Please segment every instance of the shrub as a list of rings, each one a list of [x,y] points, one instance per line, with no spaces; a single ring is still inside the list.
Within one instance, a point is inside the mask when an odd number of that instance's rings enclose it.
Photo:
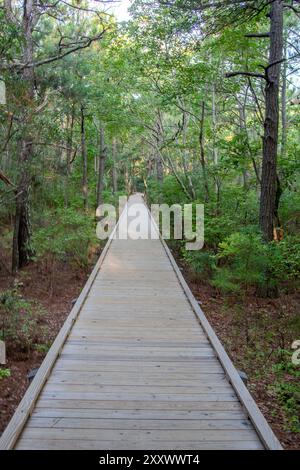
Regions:
[[[216,258],[224,265],[218,267],[212,281],[213,285],[223,291],[237,292],[243,290],[247,290],[249,286],[258,286],[263,284],[266,279],[266,273],[269,266],[269,262],[267,245],[263,243],[260,235],[254,230],[235,232],[219,244],[220,250]]]
[[[290,283],[299,281],[300,267],[300,237],[293,237],[289,236],[280,242],[264,243],[260,234],[255,229],[251,227],[232,234],[219,244],[219,252],[217,255],[218,265],[212,282],[216,287],[225,292],[240,292],[247,289],[251,286],[262,288],[266,285],[275,287],[284,280]]]
[[[77,266],[86,267],[88,264],[88,254],[89,246],[92,242],[96,242],[96,228],[93,223],[93,219],[89,215],[81,214],[72,208],[59,208],[53,213],[48,213],[47,225],[35,231],[33,238],[33,242],[38,256],[50,256],[54,259],[60,260],[70,258]]]
[[[40,318],[43,312],[41,308],[36,303],[25,300],[18,292],[16,288],[11,290],[6,290],[0,294],[0,323],[1,327],[0,334],[1,339],[9,342],[28,352],[34,343],[38,335],[43,333],[39,323]]]
[[[278,350],[277,353],[280,361],[273,366],[273,369],[276,375],[276,379],[271,388],[275,393],[285,413],[288,420],[287,428],[294,432],[300,432],[300,384],[299,386],[300,373],[299,369],[291,361],[291,352],[284,350]]]
[[[212,253],[205,251],[189,251],[183,250],[183,257],[186,262],[190,265],[195,273],[200,274],[207,278],[211,278],[213,271],[215,268],[215,257]]]
[[[281,280],[290,281],[295,281],[299,280],[300,274],[300,235],[296,236],[288,236],[279,243],[273,243],[270,247],[270,255],[272,259],[272,269],[274,276]]]
[[[0,380],[4,378],[10,377],[11,373],[10,369],[4,368],[0,368]]]

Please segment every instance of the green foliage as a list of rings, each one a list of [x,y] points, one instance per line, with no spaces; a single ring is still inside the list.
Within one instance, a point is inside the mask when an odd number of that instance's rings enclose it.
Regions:
[[[11,373],[10,369],[6,368],[0,368],[0,380],[4,378],[10,377]]]
[[[43,354],[46,354],[49,350],[51,346],[51,344],[47,344],[41,343],[43,344],[36,343],[38,344],[34,344],[34,349]]]
[[[149,197],[151,203],[163,203],[171,205],[174,203],[179,203],[190,202],[187,198],[175,177],[171,175],[167,175],[161,185],[156,179],[152,178],[148,180],[147,193]]]
[[[22,350],[29,352],[38,335],[42,335],[43,331],[40,322],[43,311],[40,306],[33,302],[26,300],[21,296],[17,289],[4,290],[0,295],[0,335],[1,339],[6,341],[13,347],[17,346]]]
[[[219,244],[219,252],[217,256],[218,266],[213,278],[212,284],[224,292],[236,292],[246,290],[251,286],[258,287],[263,286],[267,281],[270,286],[270,282],[275,286],[284,281],[295,282],[299,279],[300,269],[300,256],[299,258],[300,244],[299,237],[288,237],[280,242],[274,242],[270,244],[264,243],[260,235],[255,229],[251,230],[247,229],[232,234]]]
[[[45,220],[44,222],[45,226],[36,230],[33,237],[33,241],[38,257],[46,257],[50,255],[55,259],[60,260],[69,260],[79,266],[86,267],[88,263],[89,246],[96,241],[95,225],[89,215],[81,213],[73,208],[57,208],[54,213],[50,212],[44,214]]]
[[[286,429],[295,432],[300,432],[300,374],[299,365],[298,367],[292,364],[290,351],[282,350],[277,352],[280,354],[280,361],[274,365],[273,369],[276,374],[276,378],[275,382],[271,387],[278,398],[285,412],[287,418]]]
[[[272,262],[272,271],[274,275],[280,280],[285,281],[299,281],[300,275],[300,236],[291,236],[287,235],[283,240],[278,243],[274,243],[269,247],[269,251],[271,256]]]
[[[262,285],[265,280],[265,274],[269,265],[269,260],[266,246],[257,232],[248,230],[243,232],[235,232],[219,244],[220,250],[217,256],[219,264],[213,279],[212,284],[223,291],[232,291],[236,292],[242,290],[247,290],[248,287]]]
[[[203,279],[210,279],[215,268],[215,256],[209,252],[205,251],[189,251],[183,250],[183,258],[192,268],[195,273],[200,274]]]

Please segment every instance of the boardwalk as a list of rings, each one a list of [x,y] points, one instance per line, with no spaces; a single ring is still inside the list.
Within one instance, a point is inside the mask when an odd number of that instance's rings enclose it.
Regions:
[[[79,299],[0,441],[0,448],[33,449],[256,449],[270,448],[279,449],[280,445],[253,401],[185,283],[172,257],[161,240],[112,240],[108,244]],[[130,203],[137,199],[131,198]]]

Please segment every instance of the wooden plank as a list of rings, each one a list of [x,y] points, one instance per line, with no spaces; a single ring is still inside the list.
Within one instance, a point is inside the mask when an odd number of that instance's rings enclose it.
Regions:
[[[76,400],[87,400],[110,401],[120,401],[124,400],[141,401],[193,401],[201,401],[210,402],[224,401],[222,402],[231,401],[238,401],[234,392],[221,393],[217,392],[213,393],[174,394],[162,393],[151,393],[151,391],[147,393],[143,393],[136,390],[131,393],[119,391],[114,393],[96,392],[86,392],[82,391],[78,392],[74,391],[48,391],[44,389],[41,394],[41,398],[51,399]]]
[[[107,373],[83,372],[79,371],[76,375],[74,372],[66,371],[57,371],[52,373],[48,380],[48,383],[89,384],[99,384],[103,385],[108,384],[113,386],[116,385],[134,385],[173,386],[179,386],[198,387],[203,384],[217,387],[225,383],[228,384],[227,379],[224,374],[205,374],[199,375],[191,374],[178,378],[176,374],[170,375],[162,374],[156,375],[150,374],[139,374],[132,372],[120,373]]]
[[[136,371],[137,373],[148,372],[146,373],[160,371],[164,374],[175,373],[177,377],[185,373],[195,374],[198,373],[213,374],[217,372],[224,374],[223,368],[215,361],[207,360],[195,363],[174,361],[170,362],[166,361],[161,363],[151,361],[143,363],[135,361],[113,361],[109,362],[105,361],[93,361],[87,362],[60,358],[53,370],[70,371],[82,371],[103,372],[107,371],[124,372],[129,372]]]
[[[87,440],[129,441],[139,441],[143,450],[147,440],[158,441],[175,441],[182,442],[183,446],[185,442],[194,441],[202,442],[209,441],[225,441],[233,442],[246,440],[247,441],[257,439],[257,434],[253,429],[235,430],[227,431],[229,430],[186,430],[133,430],[121,429],[117,430],[105,429],[75,429],[70,428],[66,429],[54,428],[39,428],[26,427],[23,432],[22,438],[27,439],[42,440],[55,439],[66,440],[70,439]]]
[[[260,442],[256,440],[230,442],[222,441],[207,441],[203,442],[193,441],[185,442],[179,441],[153,441],[149,439],[141,445],[140,441],[126,441],[88,440],[90,441],[77,439],[70,440],[48,439],[47,441],[43,440],[35,440],[22,438],[16,448],[20,450],[24,449],[41,450],[107,450],[138,450],[142,448],[146,450],[221,450],[262,450],[262,446]]]
[[[202,384],[198,386],[189,385],[189,386],[182,385],[168,386],[152,384],[149,393],[149,385],[141,385],[136,383],[129,385],[122,385],[122,394],[141,394],[145,393],[158,394],[165,394],[180,395],[179,400],[182,395],[208,394],[206,393],[218,394],[229,393],[233,390],[228,382],[225,382],[220,384],[206,385]],[[79,392],[85,393],[89,392],[94,393],[110,393],[114,394],[120,390],[120,385],[106,384],[99,383],[97,384],[89,383],[85,384],[63,383],[48,381],[44,389],[45,393],[60,392]]]
[[[177,346],[181,348],[192,346],[190,347],[195,348],[200,345],[206,347],[208,343],[203,339],[199,337],[199,344],[191,342],[185,341],[185,342],[175,339],[171,340],[162,338],[161,340],[157,341],[152,341],[151,339],[135,337],[131,338],[117,338],[109,336],[94,335],[92,336],[86,335],[82,335],[76,336],[72,335],[69,338],[73,345],[73,338],[77,342],[85,345],[94,343],[115,346],[119,343],[123,347],[130,346],[133,348],[140,346],[144,347],[152,347],[161,346],[167,348]]]
[[[179,355],[184,354],[201,354],[211,352],[212,349],[207,341],[205,343],[199,340],[199,344],[193,347],[181,347],[177,346],[160,344],[156,346],[139,344],[131,345],[123,345],[120,343],[119,347],[114,344],[106,343],[88,342],[84,340],[74,341],[68,339],[65,344],[64,348],[67,352],[71,352],[75,351],[80,352],[86,351],[97,352],[108,352],[110,353],[119,351],[123,353],[145,353],[150,354],[152,351],[156,354],[172,354],[177,352]]]
[[[231,410],[212,411],[182,410],[143,410],[145,409],[137,410],[120,410],[116,409],[110,410],[104,409],[80,409],[76,408],[72,409],[60,408],[46,408],[36,407],[32,414],[32,418],[83,418],[119,420],[120,419],[140,419],[147,420],[151,419],[162,420],[193,420],[197,421],[202,420],[245,420],[245,413],[241,410],[237,411]]]
[[[187,363],[196,362],[199,360],[200,356],[192,356],[184,355],[180,356],[170,355],[165,355],[164,357],[156,355],[152,355],[151,357],[147,357],[147,355],[143,354],[136,355],[122,354],[117,355],[100,353],[98,354],[80,353],[62,353],[62,358],[67,359],[69,358],[73,360],[96,361],[100,360],[113,361],[117,361],[119,362],[123,361],[127,361],[131,359],[140,361],[149,362],[157,361],[162,362],[169,362],[175,360],[178,362],[189,362]],[[210,355],[202,355],[200,360],[205,359],[215,358],[210,352]]]
[[[52,397],[40,397],[37,403],[36,409],[43,408],[50,409],[57,408],[68,409],[72,408],[85,409],[96,409],[115,410],[119,409],[126,410],[153,410],[186,411],[220,411],[242,410],[240,402],[236,400],[234,401],[179,401],[139,400],[84,400],[80,398],[64,400],[64,399]]]
[[[197,420],[185,419],[178,420],[174,419],[142,419],[139,415],[138,419],[121,419],[119,418],[109,419],[69,417],[38,417],[34,416],[29,419],[26,428],[42,428],[44,433],[44,428],[67,429],[94,429],[117,430],[181,430],[216,430],[221,431],[230,430],[253,430],[252,425],[249,420],[245,419],[225,420],[221,419],[216,420],[206,419]]]

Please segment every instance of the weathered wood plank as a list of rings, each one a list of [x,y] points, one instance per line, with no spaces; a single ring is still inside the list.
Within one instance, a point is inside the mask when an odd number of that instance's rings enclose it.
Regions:
[[[115,409],[111,410],[93,409],[80,409],[76,408],[72,409],[62,408],[43,408],[37,406],[32,414],[32,418],[82,418],[127,420],[138,419],[147,420],[151,419],[162,420],[190,420],[188,421],[210,420],[214,421],[219,420],[245,420],[245,415],[242,410],[236,411],[232,410],[210,411],[182,410],[184,411],[170,410],[133,410],[122,410]]]
[[[208,419],[195,420],[189,419],[183,419],[179,420],[171,419],[144,419],[139,416],[138,419],[131,418],[121,419],[120,418],[108,419],[73,417],[36,417],[36,415],[28,420],[27,428],[42,428],[44,433],[44,428],[67,429],[94,429],[117,430],[181,430],[216,430],[220,431],[229,430],[248,430],[253,428],[250,421],[246,419],[220,419],[216,420]]]
[[[182,395],[188,395],[205,394],[209,393],[216,394],[230,393],[232,389],[228,381],[220,384],[205,385],[203,384],[191,386],[180,385],[170,386],[159,385],[151,384],[151,394],[166,394],[179,395],[179,400]],[[110,393],[114,394],[120,390],[120,384],[112,385],[114,384],[92,383],[80,384],[64,382],[64,383],[53,382],[48,381],[44,389],[45,393],[60,392],[78,392],[89,393],[87,392],[95,393]],[[142,385],[134,383],[135,384],[127,385],[122,384],[122,393],[127,394],[138,394],[149,393],[149,385]]]
[[[63,400],[65,399],[48,397],[46,398],[42,397],[37,401],[36,409],[42,408],[51,409],[55,408],[68,409],[72,408],[85,409],[118,410],[116,409],[129,410],[149,410],[182,411],[223,411],[229,411],[234,410],[243,411],[239,401],[177,401],[141,400],[84,400],[80,398]]]
[[[134,430],[120,429],[116,430],[106,429],[77,428],[79,429],[65,428],[64,429],[58,428],[38,428],[26,427],[21,438],[28,439],[42,440],[55,439],[66,440],[71,439],[88,440],[128,441],[139,441],[143,450],[147,440],[158,441],[176,441],[181,442],[184,448],[186,442],[193,441],[203,442],[208,441],[225,441],[230,442],[254,440],[257,436],[256,432],[252,429],[234,430],[205,430],[206,431],[194,429],[192,430],[187,429],[181,430]]]
[[[219,393],[219,392],[184,394],[152,393],[150,390],[149,393],[143,393],[136,390],[131,393],[127,392],[114,392],[107,393],[103,392],[88,392],[82,391],[78,392],[74,391],[48,391],[46,389],[41,392],[41,398],[50,399],[48,398],[68,400],[82,400],[115,401],[127,400],[138,401],[188,401],[197,401],[214,402],[221,401],[225,402],[229,401],[238,401],[235,393],[230,392],[226,393]]]
[[[142,443],[140,442],[126,440],[125,442],[119,441],[95,440],[85,440],[81,441],[80,439],[70,440],[48,439],[48,441],[27,439],[22,438],[16,448],[20,450],[24,449],[41,450],[108,450],[129,450],[127,449],[135,450],[139,449],[152,450],[182,450],[183,446],[183,442],[173,441],[156,441],[148,440]],[[248,441],[242,441],[230,442],[222,441],[220,442],[216,441],[212,442],[208,441],[202,442],[194,441],[184,442],[184,449],[191,450],[262,450],[262,444],[256,440],[252,440]]]
[[[207,359],[203,359],[195,363],[180,361],[151,362],[151,361],[142,363],[139,361],[93,361],[87,362],[81,358],[81,360],[64,359],[60,356],[60,360],[56,364],[54,370],[86,371],[101,372],[109,371],[122,372],[127,371],[131,372],[135,371],[139,373],[145,372],[146,373],[155,372],[159,371],[164,374],[171,372],[175,373],[177,377],[187,372],[195,374],[203,372],[207,374],[218,372],[224,373],[224,371],[218,362]]]

